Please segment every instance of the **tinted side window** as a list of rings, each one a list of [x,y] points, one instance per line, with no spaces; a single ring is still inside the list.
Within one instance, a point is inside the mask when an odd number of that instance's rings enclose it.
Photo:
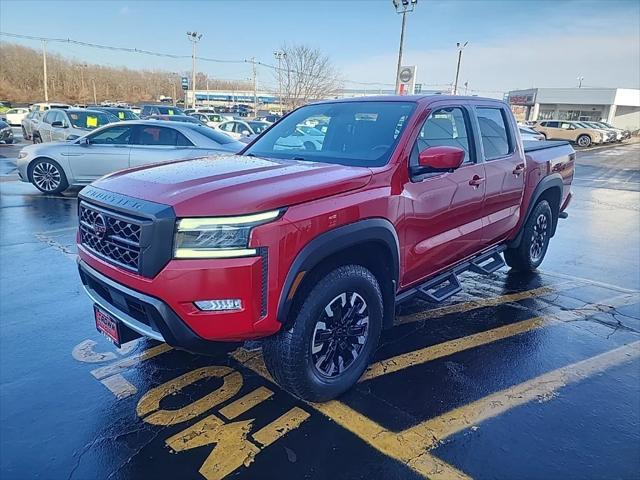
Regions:
[[[141,145],[171,146],[175,146],[177,143],[177,132],[170,128],[154,126],[141,126],[138,135],[136,144]]]
[[[193,143],[187,139],[184,135],[179,132],[176,131],[176,145],[179,146],[193,146]]]
[[[129,143],[132,131],[132,128],[128,126],[117,126],[108,128],[90,136],[91,144],[100,144],[125,145]]]
[[[43,122],[50,124],[54,121],[54,117],[56,112],[50,110],[50,111],[47,112],[43,118]]]
[[[483,147],[486,161],[508,155],[511,151],[506,119],[502,110],[498,108],[476,108]]]
[[[558,128],[559,126],[559,122],[547,122],[547,125],[545,126],[552,128]]]
[[[468,163],[472,161],[470,154],[470,143],[468,135],[469,128],[466,116],[461,108],[445,108],[437,110],[431,113],[423,125],[417,139],[417,153],[431,146],[451,146],[460,148],[465,151],[465,158],[463,163]],[[417,154],[415,161],[417,165]],[[412,156],[412,165],[413,163],[413,154]]]

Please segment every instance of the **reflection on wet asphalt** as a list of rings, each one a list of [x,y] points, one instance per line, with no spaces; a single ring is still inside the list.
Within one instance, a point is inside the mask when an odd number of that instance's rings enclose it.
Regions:
[[[487,277],[464,274],[464,291],[441,306],[416,301],[397,311],[396,327],[385,333],[373,363],[355,388],[337,401],[307,405],[279,389],[268,377],[259,350],[246,350],[239,344],[222,344],[213,356],[192,355],[149,340],[137,340],[118,351],[98,334],[92,324],[92,307],[78,280],[75,262],[76,193],[48,197],[7,177],[0,183],[2,222],[0,242],[0,478],[209,478],[269,479],[278,478],[367,478],[384,479],[439,478],[637,478],[640,467],[640,324],[638,145],[579,153],[574,200],[551,245],[541,272],[525,276],[504,269]]]

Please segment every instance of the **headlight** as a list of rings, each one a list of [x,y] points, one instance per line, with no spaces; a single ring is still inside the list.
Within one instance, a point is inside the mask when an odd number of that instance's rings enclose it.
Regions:
[[[18,159],[20,159],[24,158],[28,155],[26,151],[21,150],[18,155]]]
[[[251,256],[256,254],[256,250],[248,247],[249,239],[252,228],[267,223],[276,219],[281,215],[282,210],[275,210],[256,214],[232,217],[196,218],[183,218],[178,221],[175,242],[174,258],[223,258]]]

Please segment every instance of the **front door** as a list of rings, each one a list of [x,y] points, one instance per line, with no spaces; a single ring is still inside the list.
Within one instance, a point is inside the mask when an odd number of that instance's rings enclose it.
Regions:
[[[466,153],[464,163],[451,173],[427,173],[411,179],[404,187],[403,196],[408,199],[403,230],[404,240],[402,288],[448,267],[476,251],[481,238],[482,224],[480,215],[485,191],[485,168],[477,157],[477,152],[472,140],[471,117],[467,107],[436,105],[422,126],[411,154],[410,165],[417,165],[419,152],[433,146],[452,146],[462,148]]]
[[[485,168],[486,180],[485,199],[483,209],[483,244],[487,246],[504,239],[516,226],[520,217],[525,175],[525,161],[513,132],[517,131],[517,125],[509,123],[510,116],[504,108],[498,107],[485,107],[477,106],[475,110],[480,132],[480,142]]]
[[[129,167],[129,156],[131,148],[130,144],[133,128],[125,124],[115,124],[86,137],[89,141],[89,144],[70,143],[68,151],[69,162],[73,173],[77,180],[82,183],[87,183],[109,173]]]

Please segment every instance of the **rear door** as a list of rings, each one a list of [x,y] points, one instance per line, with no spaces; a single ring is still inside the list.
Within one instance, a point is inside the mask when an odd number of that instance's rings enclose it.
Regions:
[[[129,167],[129,159],[131,147],[130,143],[133,132],[133,127],[129,125],[118,123],[91,134],[87,137],[90,143],[86,145],[79,144],[75,142],[70,143],[67,153],[72,172],[79,183],[87,183],[109,173]]]
[[[42,141],[45,142],[50,142],[52,138],[51,132],[52,128],[51,124],[54,120],[56,112],[54,111],[50,110],[45,113],[43,118],[37,127],[38,132]]]
[[[153,125],[136,125],[133,140],[131,147],[130,164],[132,167],[166,161],[184,159],[199,155],[191,143],[184,135],[174,128],[155,124]]]
[[[409,200],[404,226],[403,287],[448,267],[476,251],[481,240],[482,225],[480,213],[484,199],[485,185],[485,171],[473,140],[472,111],[456,102],[456,106],[438,102],[433,106],[430,114],[421,127],[410,157],[410,165],[417,165],[419,152],[433,146],[452,146],[462,148],[466,153],[464,163],[451,173],[428,173],[411,179],[404,187],[403,196]]]
[[[483,244],[487,246],[498,242],[506,237],[518,223],[521,210],[521,205],[524,189],[525,167],[524,155],[521,150],[516,131],[517,127],[511,114],[507,111],[507,107],[496,104],[488,104],[484,106],[479,105],[475,107],[482,155],[484,161],[486,180],[485,200],[482,211],[483,233]]]

